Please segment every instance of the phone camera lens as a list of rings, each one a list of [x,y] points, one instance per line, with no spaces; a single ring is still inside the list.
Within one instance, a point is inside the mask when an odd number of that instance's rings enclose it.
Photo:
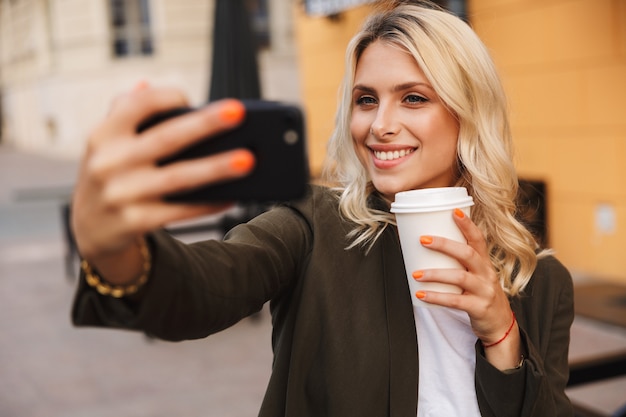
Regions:
[[[299,137],[298,133],[294,130],[287,130],[284,134],[283,139],[284,137],[284,142],[289,145],[293,145],[297,143],[299,139]]]

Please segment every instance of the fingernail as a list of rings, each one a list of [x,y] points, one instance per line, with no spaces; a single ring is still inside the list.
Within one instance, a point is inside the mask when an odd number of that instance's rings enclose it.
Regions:
[[[454,208],[454,213],[457,217],[462,219],[463,218],[465,217],[465,213],[460,209],[456,208],[455,210]]]
[[[223,104],[219,112],[219,116],[222,121],[230,123],[237,123],[241,121],[244,117],[245,113],[245,107],[241,102],[234,100],[227,102]]]
[[[133,88],[133,91],[139,91],[147,89],[149,87],[149,83],[148,82],[144,80],[141,80],[137,82]]]
[[[423,271],[419,270],[418,271],[414,271],[412,274],[413,278],[417,280],[418,279],[422,278],[424,274]]]
[[[433,243],[433,238],[430,236],[421,236],[420,239],[420,243],[424,245],[427,245]]]
[[[417,291],[415,294],[415,296],[419,299],[424,299],[426,295],[425,292],[421,291]]]
[[[247,151],[240,151],[235,153],[232,157],[230,161],[230,165],[232,169],[240,173],[246,173],[250,171],[254,167],[255,163],[255,159],[251,152]]]

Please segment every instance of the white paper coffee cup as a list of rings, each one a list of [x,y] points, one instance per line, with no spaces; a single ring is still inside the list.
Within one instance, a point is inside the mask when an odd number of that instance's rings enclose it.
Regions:
[[[424,247],[420,242],[420,237],[425,235],[438,236],[465,243],[467,242],[465,238],[453,220],[453,211],[457,208],[462,210],[469,218],[473,199],[464,187],[446,187],[442,188],[430,188],[400,192],[395,195],[395,200],[391,205],[391,211],[395,215],[413,306],[431,306],[430,304],[422,302],[414,296],[416,292],[422,290],[460,294],[462,289],[454,285],[431,282],[421,282],[414,279],[412,275],[414,271],[429,269],[465,269],[462,265],[455,259],[437,251]]]

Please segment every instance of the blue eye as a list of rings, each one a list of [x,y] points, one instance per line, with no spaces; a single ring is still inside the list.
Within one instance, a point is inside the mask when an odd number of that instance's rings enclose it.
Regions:
[[[415,104],[423,103],[428,101],[428,99],[419,95],[413,94],[412,94],[405,97],[405,100],[410,103]]]
[[[365,105],[376,104],[376,100],[373,97],[369,96],[362,96],[357,98],[356,103],[358,105]]]

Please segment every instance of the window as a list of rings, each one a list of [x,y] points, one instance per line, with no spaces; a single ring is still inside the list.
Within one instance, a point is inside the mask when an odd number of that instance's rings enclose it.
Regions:
[[[461,18],[467,20],[466,4],[466,0],[434,0],[434,4],[435,3],[442,7],[447,9]]]
[[[334,15],[348,9],[365,4],[374,2],[374,0],[305,0],[305,4],[306,12],[311,15],[320,15],[329,16]]]
[[[109,0],[110,11],[110,19],[112,31],[112,51],[115,57],[122,57],[148,55],[153,54],[153,42],[152,38],[148,0]]]
[[[327,16],[339,13],[350,8],[364,4],[373,3],[375,0],[304,0],[306,12],[311,15],[325,15]],[[466,4],[467,0],[430,0],[442,7],[447,9],[466,21]]]

